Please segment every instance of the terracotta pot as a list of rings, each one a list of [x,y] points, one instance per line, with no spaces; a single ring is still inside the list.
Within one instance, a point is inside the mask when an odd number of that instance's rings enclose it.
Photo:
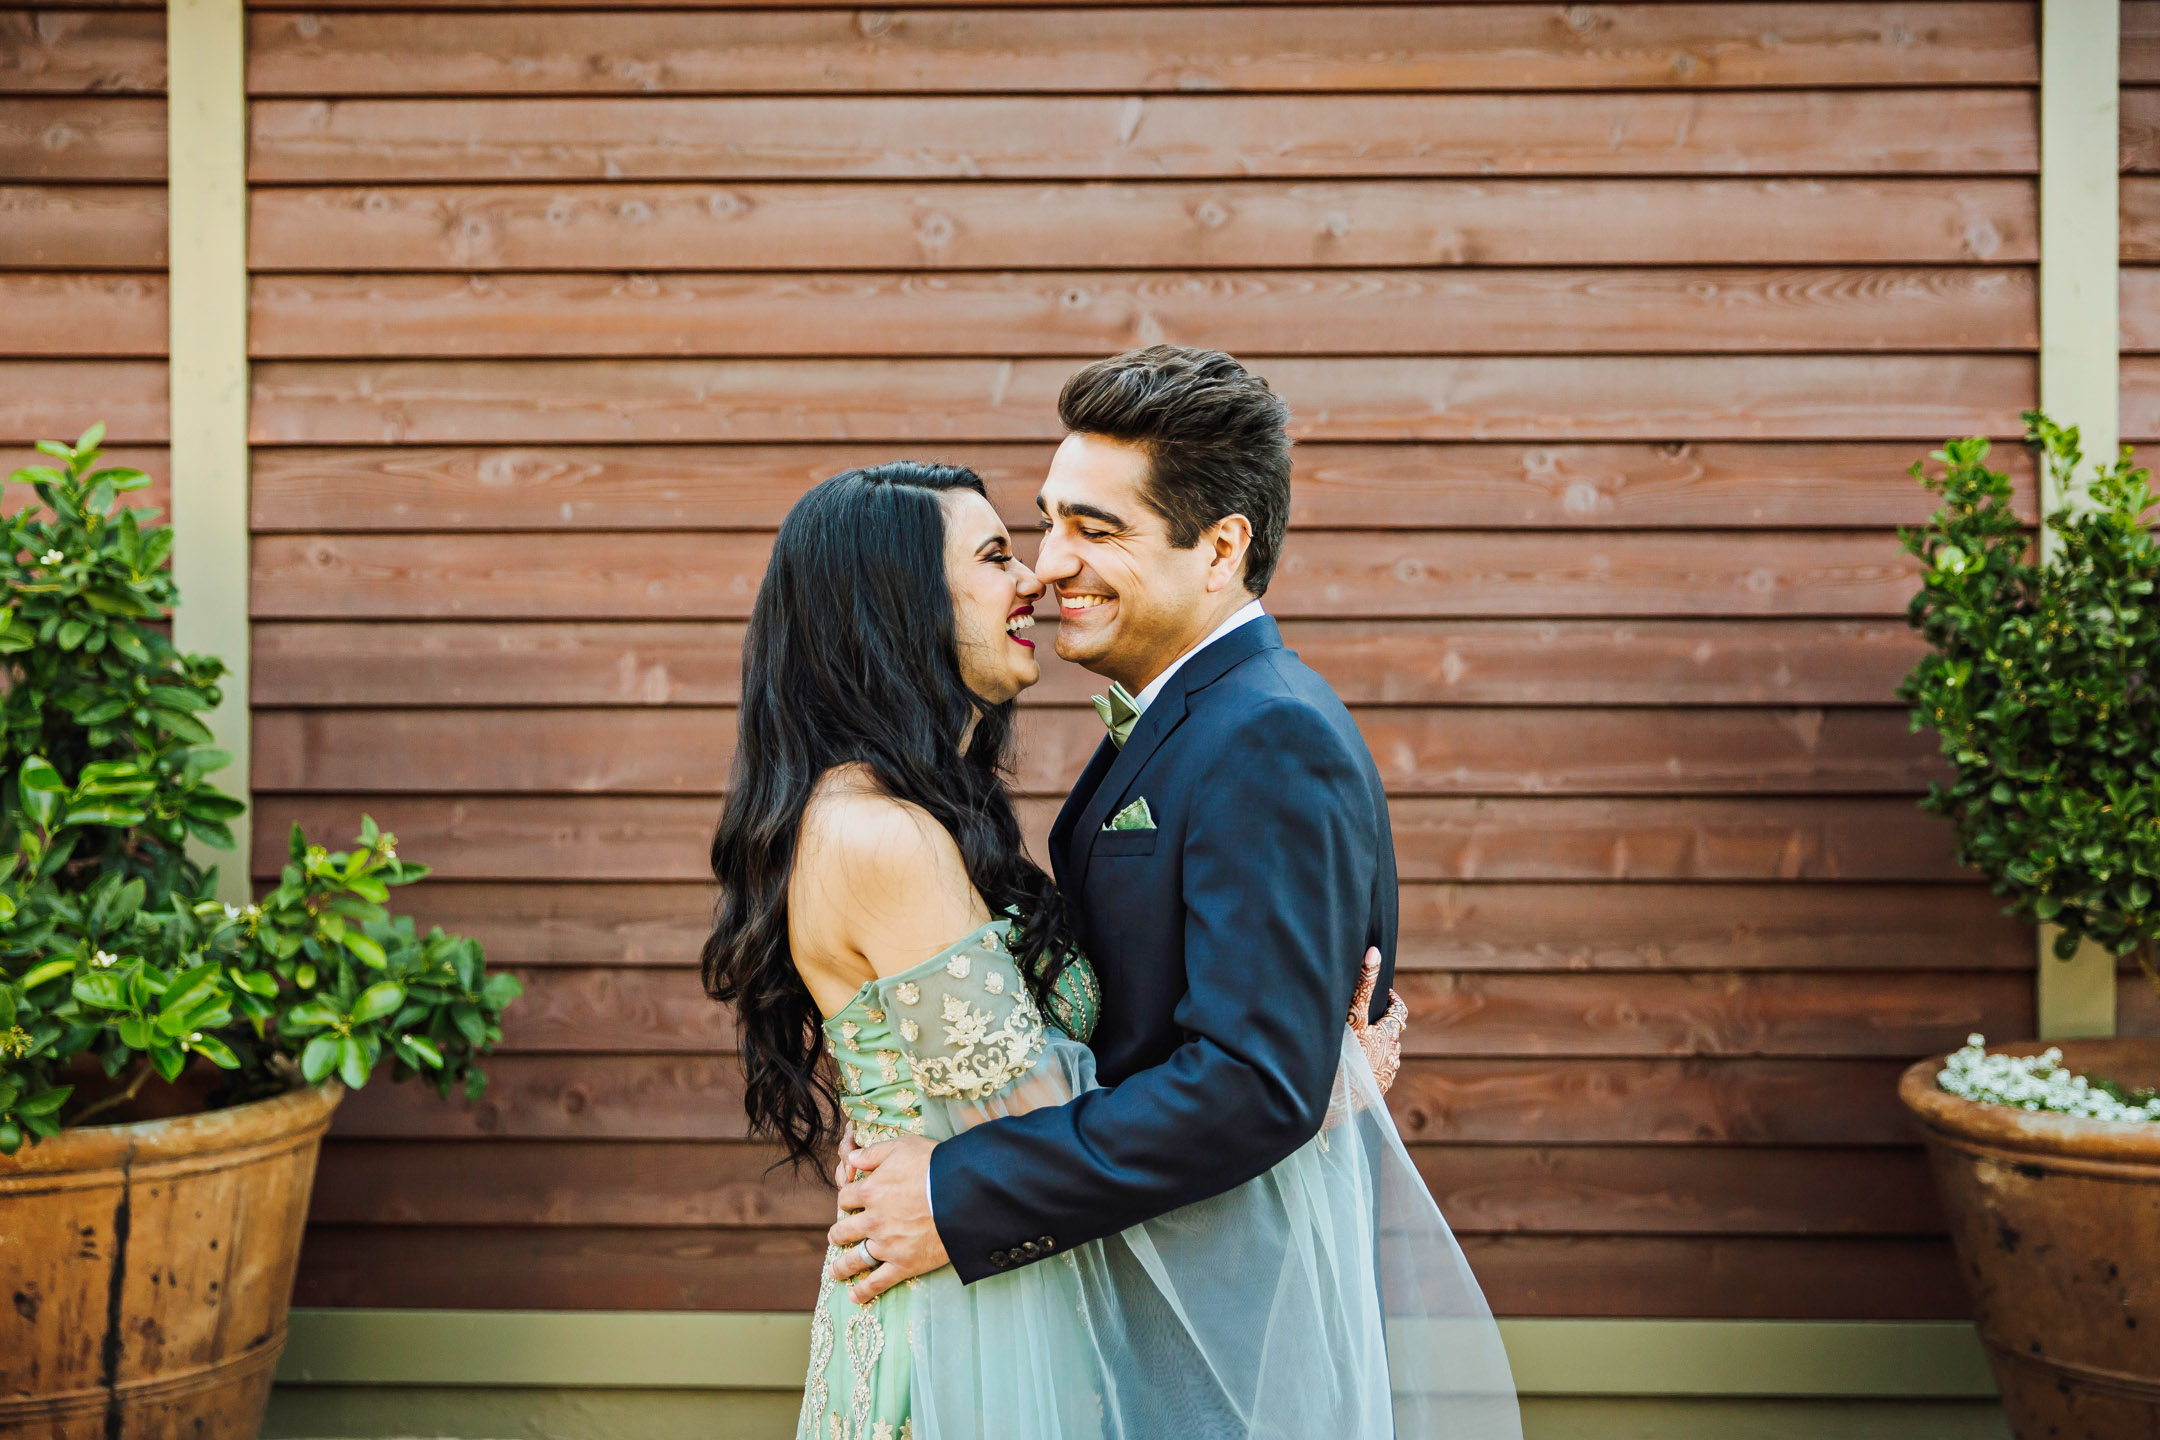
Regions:
[[[254,1440],[280,1350],[320,1140],[343,1091],[334,1083],[228,1109],[168,1119],[73,1129],[0,1160],[0,1436],[25,1440]]]
[[[2006,1413],[2021,1440],[2160,1440],[2160,1124],[2092,1121],[1965,1101],[1936,1087],[1941,1058],[1914,1065],[1901,1077],[1900,1098],[1921,1124]],[[2160,1039],[2060,1041],[2065,1064],[2078,1072],[2137,1088],[2160,1084]],[[2048,1047],[2037,1042],[1991,1047],[1991,1054],[2031,1055]]]

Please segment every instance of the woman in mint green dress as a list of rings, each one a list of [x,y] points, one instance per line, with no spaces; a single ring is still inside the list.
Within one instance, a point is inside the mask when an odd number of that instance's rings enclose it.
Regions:
[[[1040,676],[1028,630],[1041,591],[970,470],[901,463],[838,475],[812,489],[785,520],[747,631],[735,764],[711,859],[724,897],[703,961],[707,991],[736,1010],[751,1127],[800,1163],[818,1163],[848,1127],[860,1145],[907,1134],[942,1139],[999,1116],[1062,1103],[1097,1084],[1087,1039],[1104,1002],[1050,879],[1030,860],[1004,774],[1013,740],[1012,701]],[[1520,1440],[1507,1359],[1477,1285],[1390,1122],[1364,1036],[1346,1025],[1334,1101],[1319,1133],[1275,1169],[1222,1195],[965,1287],[949,1267],[907,1282],[861,1306],[824,1270],[797,1440],[1390,1440],[1396,1436]]]

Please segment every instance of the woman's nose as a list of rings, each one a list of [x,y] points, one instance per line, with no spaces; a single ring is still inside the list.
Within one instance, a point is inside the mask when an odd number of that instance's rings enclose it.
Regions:
[[[1013,564],[1019,596],[1031,602],[1041,597],[1047,588],[1034,571],[1026,563],[1015,558]]]

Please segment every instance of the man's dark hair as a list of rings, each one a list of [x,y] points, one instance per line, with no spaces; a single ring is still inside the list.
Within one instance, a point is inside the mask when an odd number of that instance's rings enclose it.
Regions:
[[[1167,523],[1172,544],[1185,549],[1196,544],[1202,531],[1230,514],[1243,514],[1253,526],[1243,579],[1250,594],[1263,595],[1279,560],[1289,512],[1291,467],[1287,408],[1266,382],[1223,352],[1163,345],[1129,352],[1087,366],[1068,379],[1059,397],[1059,415],[1067,430],[1133,444],[1150,457],[1141,496]]]

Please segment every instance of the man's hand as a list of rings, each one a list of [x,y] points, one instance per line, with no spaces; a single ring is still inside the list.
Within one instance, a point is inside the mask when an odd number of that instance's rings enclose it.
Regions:
[[[878,1263],[873,1267],[865,1262],[859,1249],[845,1248],[832,1264],[834,1279],[854,1282],[849,1290],[856,1303],[866,1303],[901,1281],[934,1271],[950,1261],[929,1212],[928,1174],[933,1141],[916,1137],[903,1137],[859,1149],[844,1141],[840,1165],[839,1219],[829,1232],[829,1243],[849,1248],[867,1239]]]

